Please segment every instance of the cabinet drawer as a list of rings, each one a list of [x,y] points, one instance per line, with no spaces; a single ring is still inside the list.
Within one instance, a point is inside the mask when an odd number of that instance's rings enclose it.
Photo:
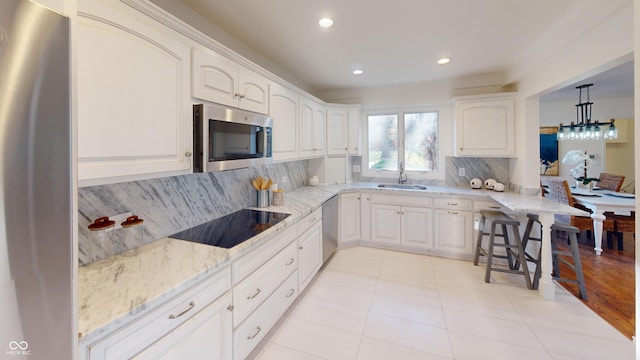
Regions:
[[[234,307],[234,327],[237,326],[253,311],[293,272],[297,269],[297,242],[293,242],[280,253],[266,263],[233,289]]]
[[[296,298],[298,294],[297,283],[297,272],[293,272],[286,280],[244,323],[235,330],[233,335],[234,341],[234,359],[244,359],[260,342],[282,315],[286,311]]]
[[[322,208],[318,208],[311,213],[307,215],[303,218],[297,223],[298,229],[298,235],[301,235],[316,223],[322,219]]]
[[[137,320],[93,344],[88,344],[86,356],[92,360],[101,359],[118,359],[129,358],[156,341],[192,317],[230,289],[231,277],[230,271],[227,267],[208,279],[203,281],[167,303],[148,313]],[[79,358],[83,358],[83,353]]]
[[[494,201],[474,201],[473,204],[473,210],[474,212],[478,212],[481,210],[492,210],[499,211],[507,213],[512,212],[512,211],[508,209],[508,208]]]
[[[233,284],[237,284],[274,256],[297,238],[297,226],[293,225],[281,230],[270,238],[264,239],[264,243],[262,246],[251,251],[246,255],[237,260],[232,262],[232,278]]]
[[[434,200],[430,197],[424,196],[417,196],[413,193],[411,196],[376,193],[372,193],[370,197],[371,203],[375,202],[379,203],[406,206],[431,207]]]
[[[434,201],[434,206],[437,208],[444,209],[467,210],[469,211],[472,210],[472,201],[467,199],[443,198],[435,198]]]

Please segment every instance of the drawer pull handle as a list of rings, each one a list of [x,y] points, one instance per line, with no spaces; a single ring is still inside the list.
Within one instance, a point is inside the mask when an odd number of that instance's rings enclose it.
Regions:
[[[288,266],[294,263],[295,261],[295,259],[294,258],[290,258],[290,260],[284,265]]]
[[[246,299],[253,299],[259,295],[261,291],[261,289],[259,288],[257,288],[254,294],[246,297],[248,298]]]
[[[261,327],[257,326],[256,329],[255,333],[246,337],[248,338],[246,339],[250,340],[255,338],[260,332],[261,331]]]
[[[456,206],[459,204],[457,203],[447,203],[448,205],[452,206]]]
[[[286,296],[286,298],[290,298],[295,293],[295,289],[290,289],[290,291]]]
[[[447,213],[451,214],[456,215],[459,213],[457,212],[453,212],[450,211]]]
[[[191,310],[195,307],[195,303],[192,301],[191,301],[186,309],[177,314],[178,315],[173,314],[169,315],[168,319],[176,319],[180,317]]]
[[[501,209],[501,207],[499,206],[491,206],[488,208],[495,209]]]

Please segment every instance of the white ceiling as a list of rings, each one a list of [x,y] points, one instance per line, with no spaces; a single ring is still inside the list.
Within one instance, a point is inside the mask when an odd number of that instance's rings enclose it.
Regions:
[[[509,74],[522,73],[527,67],[531,68],[565,44],[609,15],[628,0],[447,0],[410,0],[388,1],[351,0],[179,0],[183,3],[249,48],[283,69],[315,92],[419,82],[484,74],[504,74],[505,81],[509,81]],[[318,20],[326,15],[334,20],[333,28],[325,29],[318,27]],[[452,57],[451,63],[445,66],[437,65],[436,61],[443,56]],[[354,68],[363,68],[364,74],[357,76],[350,74]]]

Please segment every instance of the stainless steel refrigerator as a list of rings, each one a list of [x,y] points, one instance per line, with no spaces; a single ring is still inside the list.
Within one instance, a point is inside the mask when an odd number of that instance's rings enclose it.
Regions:
[[[74,340],[73,277],[74,257],[73,242],[71,142],[69,36],[69,19],[28,0],[0,0],[0,359],[72,359]]]

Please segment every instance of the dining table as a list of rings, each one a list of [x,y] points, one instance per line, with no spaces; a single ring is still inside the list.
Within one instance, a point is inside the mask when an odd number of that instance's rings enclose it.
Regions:
[[[602,247],[603,221],[605,218],[605,212],[612,212],[621,215],[631,215],[631,211],[635,211],[635,194],[596,189],[590,191],[583,189],[575,188],[571,188],[572,195],[575,203],[582,205],[592,211],[590,216],[593,220],[594,224],[594,235],[595,241],[594,248],[596,255],[601,255],[603,250]]]

